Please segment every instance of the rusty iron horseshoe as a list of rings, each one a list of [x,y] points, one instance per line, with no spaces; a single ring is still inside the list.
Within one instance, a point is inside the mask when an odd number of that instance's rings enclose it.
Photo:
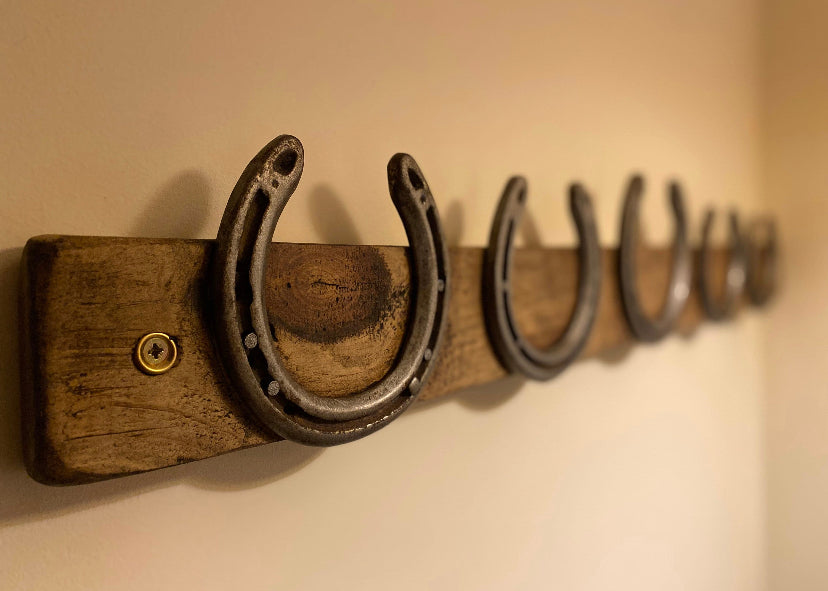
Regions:
[[[570,187],[570,205],[579,236],[580,267],[578,293],[575,309],[563,334],[549,349],[541,350],[529,343],[521,333],[515,320],[510,290],[510,280],[513,267],[513,245],[514,235],[525,206],[528,185],[523,177],[512,177],[505,188],[497,208],[484,258],[483,277],[483,302],[487,329],[492,345],[502,364],[512,372],[518,372],[536,380],[547,380],[559,374],[579,355],[585,345],[595,321],[600,294],[602,273],[602,255],[590,197],[582,186],[575,184]]]
[[[352,441],[372,433],[396,418],[413,402],[431,372],[446,326],[449,291],[449,259],[434,200],[416,161],[407,154],[396,154],[387,164],[391,198],[401,218],[411,246],[412,275],[410,323],[393,367],[383,378],[363,391],[341,397],[325,397],[307,391],[287,372],[273,343],[264,295],[264,278],[269,248],[278,219],[297,186],[303,170],[304,158],[302,143],[296,138],[285,134],[268,143],[246,167],[232,193],[223,216],[217,238],[214,302],[217,324],[215,333],[222,362],[234,388],[263,425],[283,438],[310,445],[329,446]]]
[[[669,197],[674,219],[673,260],[668,291],[659,316],[653,319],[646,315],[639,300],[637,287],[636,254],[639,236],[639,211],[644,189],[644,182],[641,176],[635,175],[628,185],[623,209],[619,255],[619,274],[621,293],[624,310],[630,329],[638,340],[645,342],[655,342],[665,337],[674,327],[686,305],[690,295],[692,279],[692,253],[688,240],[687,220],[682,192],[680,186],[674,182],[669,183]]]
[[[703,223],[700,259],[699,288],[703,307],[708,317],[714,321],[720,321],[732,318],[735,315],[746,284],[747,264],[744,240],[741,233],[738,215],[734,210],[729,215],[729,237],[730,242],[728,267],[726,272],[725,289],[722,299],[716,300],[710,276],[711,258],[711,249],[710,244],[713,225],[715,215],[713,210],[708,210]]]
[[[777,276],[777,236],[775,219],[765,218],[754,221],[750,226],[747,237],[746,245],[748,252],[747,263],[747,292],[752,304],[761,307],[766,305],[773,296],[776,288]],[[763,224],[767,232],[767,241],[764,247],[757,245],[757,234]],[[764,249],[766,256],[762,256]]]

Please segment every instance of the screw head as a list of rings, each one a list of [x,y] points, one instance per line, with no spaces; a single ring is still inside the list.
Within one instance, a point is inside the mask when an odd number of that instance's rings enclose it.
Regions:
[[[140,370],[150,375],[157,375],[162,374],[170,370],[177,360],[178,353],[177,346],[170,336],[164,333],[155,332],[145,335],[140,339],[135,348],[134,357],[136,364]]]

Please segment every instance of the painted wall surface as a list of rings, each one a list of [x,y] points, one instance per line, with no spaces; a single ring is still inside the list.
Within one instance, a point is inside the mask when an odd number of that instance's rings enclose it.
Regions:
[[[828,167],[828,40],[823,29],[828,19],[828,5],[818,1],[773,1],[768,9],[767,70],[765,97],[766,129],[765,177],[769,202],[780,215],[786,273],[784,289],[769,318],[767,338],[769,359],[768,370],[768,494],[770,578],[772,589],[818,591],[828,588],[828,512],[825,508],[828,491],[828,386],[825,367],[828,348],[828,318],[825,313],[828,284]]]
[[[201,2],[172,0],[150,3],[4,1],[0,12],[0,589],[19,589],[381,589],[754,590],[766,587],[765,317],[750,311],[726,326],[705,325],[690,339],[671,338],[657,347],[640,347],[610,358],[579,363],[550,384],[509,382],[471,391],[409,412],[385,430],[357,443],[323,451],[282,443],[114,482],[64,489],[43,487],[27,478],[20,461],[16,297],[20,249],[30,236],[44,233],[213,238],[227,197],[244,165],[270,138],[292,132],[306,145],[305,175],[277,230],[277,240],[404,244],[405,235],[387,194],[385,164],[398,150],[414,154],[427,176],[453,244],[482,245],[502,186],[512,173],[527,174],[537,240],[549,245],[575,241],[564,198],[567,182],[581,179],[593,193],[603,244],[617,242],[622,188],[629,172],[640,170],[651,180],[643,211],[650,240],[666,242],[670,227],[663,186],[672,174],[684,181],[696,231],[703,206],[738,206],[745,214],[760,211],[763,174],[761,10],[757,0],[475,2]]]

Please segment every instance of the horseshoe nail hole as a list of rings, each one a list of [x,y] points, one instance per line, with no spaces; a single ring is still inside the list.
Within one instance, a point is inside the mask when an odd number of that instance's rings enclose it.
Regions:
[[[279,184],[279,182],[276,178],[272,178],[274,179],[271,179],[270,183],[273,188],[278,188]]]
[[[424,351],[423,358],[426,362],[427,361],[431,360],[432,356],[432,351],[429,347]]]
[[[420,176],[416,173],[413,169],[409,168],[408,173],[409,180],[412,186],[416,190],[420,190],[424,188],[424,183]]]
[[[276,172],[284,176],[289,175],[294,169],[298,159],[298,153],[291,149],[290,150],[286,150],[277,156],[273,164],[273,167]]]
[[[526,192],[525,190],[521,190],[518,195],[517,197],[517,201],[521,204],[525,202],[526,198]]]
[[[420,200],[421,204],[425,206],[427,203],[427,197],[424,192],[420,197]]]

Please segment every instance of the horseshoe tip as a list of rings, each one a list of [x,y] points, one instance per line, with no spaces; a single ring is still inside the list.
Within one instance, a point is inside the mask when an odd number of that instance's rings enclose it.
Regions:
[[[640,173],[633,173],[630,179],[629,185],[631,190],[643,191],[645,182],[644,176]]]
[[[301,155],[303,155],[303,145],[297,137],[289,134],[282,134],[270,141],[265,148],[267,150],[271,152],[280,152],[285,149],[292,149]]]
[[[625,199],[625,204],[631,204],[638,202],[642,197],[645,186],[645,182],[644,177],[640,174],[636,173],[631,176],[627,187]]]
[[[419,192],[427,188],[427,183],[421,170],[415,159],[411,155],[404,153],[397,153],[390,159],[387,167],[389,180],[394,183],[402,183],[415,192]]]
[[[570,185],[569,190],[570,204],[573,211],[580,211],[585,209],[591,207],[591,197],[583,185],[579,183],[574,183]]]
[[[274,173],[278,177],[298,177],[303,172],[304,158],[303,145],[299,139],[290,135],[280,135],[269,142],[250,163],[261,170],[267,170],[268,177]]]
[[[682,185],[676,181],[671,181],[669,184],[669,198],[674,212],[679,216],[683,214],[684,210],[684,199]]]
[[[527,201],[528,183],[525,177],[517,175],[514,176],[510,177],[504,190],[502,200],[506,199],[510,201],[514,201],[521,206]]]

